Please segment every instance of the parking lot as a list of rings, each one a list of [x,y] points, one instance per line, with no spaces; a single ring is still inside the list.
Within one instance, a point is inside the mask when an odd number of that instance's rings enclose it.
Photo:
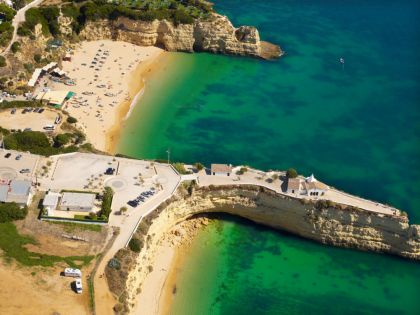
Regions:
[[[38,156],[23,152],[16,152],[18,151],[0,149],[0,180],[22,179],[26,179],[30,180],[35,172],[36,167],[38,160]]]
[[[102,192],[105,186],[111,187],[115,193],[113,199],[112,208],[117,211],[124,206],[129,208],[129,212],[134,211],[144,203],[154,198],[168,186],[175,186],[178,180],[178,178],[172,169],[158,165],[155,167],[152,162],[141,160],[134,160],[109,156],[80,153],[73,153],[51,157],[51,171],[47,177],[39,178],[42,189],[66,190],[84,190],[98,192]],[[138,205],[134,207],[127,205],[128,201],[139,199]],[[108,170],[112,170],[111,174],[106,174]]]
[[[7,129],[12,130],[24,130],[28,128],[33,131],[45,131],[43,127],[50,125],[54,125],[55,120],[58,116],[58,113],[52,109],[44,109],[41,113],[30,111],[32,112],[21,113],[25,110],[22,108],[18,108],[13,115],[12,113],[12,109],[8,109],[0,112],[0,126]],[[40,108],[37,110],[41,110]]]

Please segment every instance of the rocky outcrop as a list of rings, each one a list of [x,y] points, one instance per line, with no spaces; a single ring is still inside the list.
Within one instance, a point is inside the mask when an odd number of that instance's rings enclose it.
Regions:
[[[271,44],[270,50],[264,49],[265,45],[260,39],[258,30],[254,27],[246,26],[235,28],[227,17],[215,14],[209,20],[197,20],[192,24],[183,24],[175,26],[173,23],[165,20],[148,22],[121,17],[114,21],[103,20],[87,22],[80,34],[81,39],[89,40],[108,39],[126,41],[137,45],[146,46],[158,46],[170,51],[183,51],[187,52],[200,51],[206,51],[216,53],[260,57],[268,59],[281,56],[283,53],[279,47]]]
[[[143,266],[152,264],[156,253],[158,243],[165,233],[178,223],[183,221],[196,214],[216,212],[228,213],[246,218],[260,224],[285,231],[326,244],[343,247],[353,248],[397,255],[420,261],[420,225],[409,225],[407,217],[386,215],[362,210],[355,208],[344,208],[334,205],[325,207],[319,204],[308,203],[255,186],[222,186],[218,187],[199,188],[190,195],[180,193],[170,201],[163,204],[153,213],[149,219],[150,226],[147,232],[148,246],[143,248],[136,260],[128,276],[126,293],[128,305],[134,305],[136,298],[136,293],[148,272]]]

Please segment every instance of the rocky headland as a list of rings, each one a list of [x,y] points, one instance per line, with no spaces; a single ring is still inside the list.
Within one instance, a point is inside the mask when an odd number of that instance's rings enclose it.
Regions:
[[[235,28],[227,17],[214,13],[211,18],[204,20],[197,19],[191,24],[184,24],[174,25],[174,23],[166,20],[155,20],[150,22],[138,20],[133,20],[126,17],[120,17],[115,20],[108,20],[88,21],[80,33],[80,38],[89,41],[101,39],[109,39],[123,41],[142,46],[157,46],[168,51],[181,51],[185,52],[204,51],[214,53],[257,57],[268,59],[279,57],[284,53],[280,47],[260,40],[259,32],[255,27],[247,26],[242,26]],[[71,23],[63,21],[62,25],[70,25]],[[63,26],[62,33],[66,32]]]
[[[134,237],[144,240],[144,246],[138,254],[134,255],[127,249],[122,249],[116,256],[123,267],[125,273],[119,273],[111,268],[107,268],[107,276],[111,279],[110,283],[119,283],[119,287],[110,287],[111,291],[123,301],[127,312],[135,305],[137,295],[146,276],[150,272],[146,266],[153,265],[159,243],[164,237],[173,236],[175,245],[182,235],[172,230],[174,226],[197,214],[222,212],[236,215],[267,226],[292,233],[302,237],[326,244],[342,247],[392,254],[420,261],[420,225],[410,225],[406,216],[398,215],[386,215],[323,201],[315,202],[307,200],[301,200],[286,196],[261,187],[253,186],[237,186],[218,186],[202,187],[198,189],[179,190],[177,194],[164,203],[147,217],[143,221]],[[194,222],[198,227],[204,224]]]

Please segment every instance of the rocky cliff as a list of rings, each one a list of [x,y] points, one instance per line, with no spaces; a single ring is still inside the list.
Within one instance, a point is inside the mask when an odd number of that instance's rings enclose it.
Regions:
[[[126,283],[127,303],[132,306],[135,302],[137,291],[147,274],[146,266],[152,264],[156,252],[157,244],[164,234],[168,230],[178,223],[196,214],[215,212],[222,212],[240,216],[261,224],[285,231],[326,244],[343,247],[354,248],[398,255],[412,259],[420,260],[420,225],[409,225],[407,217],[403,216],[392,216],[354,209],[344,209],[338,206],[323,207],[318,204],[304,202],[268,190],[253,186],[237,186],[227,187],[219,187],[203,188],[193,191],[191,195],[185,194],[179,194],[170,201],[163,204],[148,218],[150,226],[147,232],[147,247],[143,248],[129,272]]]
[[[283,54],[280,47],[260,40],[259,33],[255,27],[245,26],[235,28],[227,17],[216,14],[213,14],[212,18],[203,21],[198,19],[192,24],[183,24],[175,26],[173,23],[165,20],[148,22],[120,17],[116,20],[109,20],[91,21],[87,22],[80,34],[81,39],[89,40],[108,39],[124,41],[143,46],[158,46],[170,51],[183,51],[187,52],[200,51],[206,51],[216,53],[260,57],[268,59],[278,57]]]

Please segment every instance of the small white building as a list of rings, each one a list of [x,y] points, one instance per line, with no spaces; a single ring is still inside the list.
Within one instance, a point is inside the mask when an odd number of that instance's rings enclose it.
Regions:
[[[303,186],[304,194],[305,194],[309,196],[321,196],[325,194],[325,193],[329,188],[328,186],[322,183],[317,180],[316,179],[313,174],[310,177],[306,178],[305,183],[304,181]]]
[[[51,215],[51,212],[55,210],[56,209],[59,202],[59,200],[61,196],[61,194],[49,191],[45,196],[43,201],[43,205],[44,209],[46,209],[48,213],[48,215]]]
[[[287,193],[292,194],[300,195],[315,196],[321,196],[325,194],[329,187],[323,183],[319,182],[312,173],[312,175],[304,180],[300,178],[289,178],[288,180]]]
[[[300,194],[300,193],[302,189],[301,184],[301,180],[298,178],[288,178],[287,193],[292,194]]]
[[[68,192],[64,192],[60,201],[59,210],[68,211],[90,212],[94,209],[95,194],[91,193],[82,193]]]
[[[14,202],[22,206],[29,205],[32,199],[32,184],[30,181],[20,180],[13,180],[6,184],[0,185],[0,202]]]
[[[230,176],[230,175],[232,172],[232,166],[227,164],[211,164],[211,175],[226,176]]]

